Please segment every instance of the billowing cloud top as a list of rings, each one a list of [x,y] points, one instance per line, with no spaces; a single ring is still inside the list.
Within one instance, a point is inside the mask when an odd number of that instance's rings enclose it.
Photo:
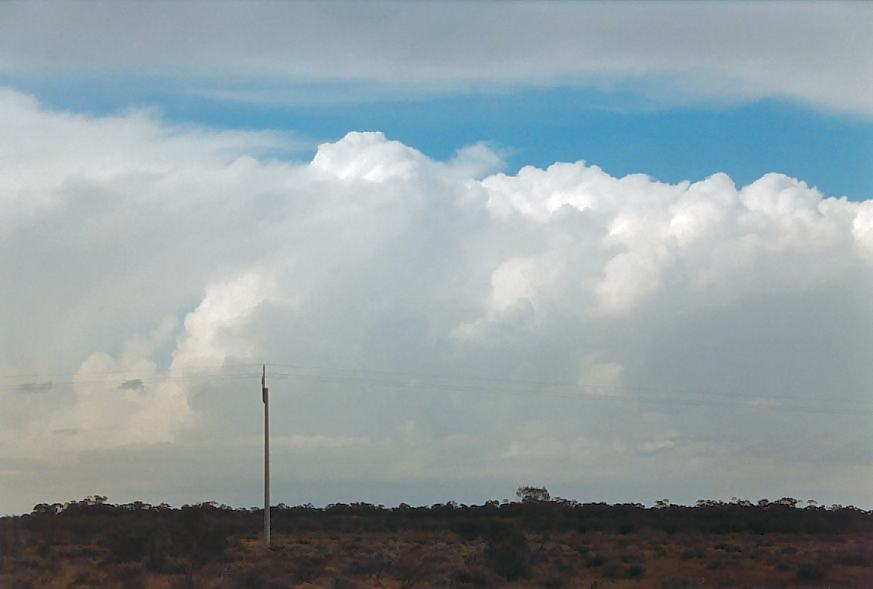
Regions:
[[[310,163],[270,159],[288,138],[273,134],[217,131],[168,125],[146,111],[94,118],[44,109],[28,96],[6,90],[0,96],[0,269],[0,490],[13,512],[38,501],[104,491],[119,497],[256,501],[244,482],[255,476],[259,399],[252,364],[273,362],[278,494],[288,502],[374,496],[381,501],[493,495],[522,481],[542,481],[565,495],[630,498],[797,494],[871,505],[869,442],[870,391],[873,381],[873,202],[826,197],[802,181],[774,173],[739,188],[725,174],[670,185],[641,174],[617,178],[584,161],[499,174],[500,158],[485,145],[471,146],[442,163],[377,132],[355,132],[320,146]],[[184,483],[194,460],[204,479]]]
[[[870,114],[873,103],[873,42],[869,33],[873,24],[873,6],[863,2],[588,3],[480,2],[461,5],[453,2],[281,3],[220,2],[149,3],[81,2],[52,5],[37,3],[3,3],[0,7],[0,73],[28,78],[48,73],[166,76],[186,79],[189,90],[244,100],[294,99],[294,92],[282,85],[303,82],[377,84],[419,92],[443,89],[592,83],[607,86],[625,82],[642,83],[667,100],[700,96],[726,98],[773,96],[788,97],[828,108]]]

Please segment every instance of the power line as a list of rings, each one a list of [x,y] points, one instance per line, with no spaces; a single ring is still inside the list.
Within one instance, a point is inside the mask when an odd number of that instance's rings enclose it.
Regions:
[[[407,383],[371,380],[349,377],[337,378],[309,376],[304,378],[327,384],[357,384],[374,385],[379,390],[396,392],[413,390],[462,391],[480,393],[481,396],[462,399],[465,403],[485,401],[490,402],[499,402],[509,397],[522,398],[534,401],[540,401],[544,399],[560,399],[579,402],[621,402],[642,405],[670,405],[700,407],[718,407],[731,409],[772,410],[807,413],[854,416],[863,415],[873,415],[873,410],[833,411],[826,407],[780,404],[772,406],[759,406],[750,401],[743,403],[731,402],[727,399],[719,400],[662,396],[594,395],[564,393],[553,391],[528,391],[497,389],[490,389],[437,385],[430,383],[418,383],[414,385]],[[412,403],[418,406],[426,406],[420,403]]]
[[[346,378],[359,378],[355,373],[382,375],[388,378],[408,377],[421,381],[441,382],[459,388],[473,386],[477,383],[491,383],[503,385],[516,385],[528,387],[571,390],[585,389],[589,390],[654,392],[658,393],[669,392],[680,392],[701,394],[731,398],[745,398],[751,400],[768,399],[819,402],[822,398],[784,395],[745,393],[733,390],[703,389],[679,385],[665,385],[661,386],[610,384],[563,381],[551,379],[522,379],[479,375],[455,376],[447,376],[443,374],[359,368],[324,367],[315,369],[293,364],[268,363],[268,365],[292,370],[303,370],[308,372],[297,373],[297,376],[325,376],[331,378],[343,378],[342,375],[326,375],[318,370],[325,370],[347,374]],[[861,399],[850,397],[827,397],[826,402],[841,402],[867,404],[873,405],[873,399]]]
[[[672,405],[698,407],[740,408],[840,415],[866,415],[873,412],[873,399],[838,397],[819,398],[804,396],[757,394],[734,391],[704,390],[678,386],[646,386],[512,378],[477,375],[460,376],[421,372],[339,367],[315,367],[284,363],[268,363],[261,367],[269,366],[285,369],[285,373],[271,374],[271,378],[306,380],[323,384],[362,386],[388,391],[430,391],[454,393],[479,393],[475,398],[466,397],[463,402],[495,401],[511,397],[539,400],[549,398],[586,402],[622,402],[643,405]],[[38,394],[57,387],[84,385],[113,385],[122,389],[126,383],[148,385],[167,383],[187,383],[249,380],[260,376],[259,372],[238,370],[255,366],[251,364],[232,364],[230,372],[200,371],[174,371],[165,375],[135,376],[142,373],[132,370],[94,371],[73,379],[11,384],[0,387]],[[28,387],[34,390],[24,391],[20,387]]]
[[[189,376],[196,377],[202,375],[215,375],[217,371],[240,368],[251,369],[252,373],[246,373],[246,376],[253,374],[259,375],[262,364],[258,363],[235,363],[231,364],[225,364],[217,370],[199,369],[201,370],[172,370],[172,373],[181,376]],[[24,373],[12,373],[0,374],[0,379],[53,379],[62,378],[68,380],[72,379],[81,372],[77,371],[71,372],[56,372],[48,371]],[[123,375],[127,374],[132,375],[142,374],[143,370],[139,369],[127,369],[125,370],[89,370],[84,373],[89,376],[114,375]]]

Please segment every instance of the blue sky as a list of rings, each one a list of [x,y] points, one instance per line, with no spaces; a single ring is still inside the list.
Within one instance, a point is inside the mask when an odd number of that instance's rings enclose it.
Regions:
[[[243,2],[220,2],[216,11],[192,2],[181,6],[94,2],[49,8],[10,2],[0,28],[0,84],[31,93],[55,109],[106,114],[132,108],[158,108],[169,121],[225,128],[285,130],[298,134],[312,153],[316,142],[337,140],[350,130],[379,130],[436,158],[446,158],[463,145],[485,140],[503,151],[512,172],[522,165],[545,166],[556,161],[586,160],[618,175],[639,171],[672,183],[724,171],[743,185],[771,170],[802,178],[827,194],[859,200],[873,196],[873,79],[869,29],[873,13],[864,3],[767,2],[675,3],[522,2],[402,3],[387,1],[361,4],[265,3],[251,11]]]
[[[839,113],[780,98],[762,98],[713,104],[698,100],[675,104],[652,101],[646,88],[629,87],[619,91],[569,87],[534,89],[513,88],[484,92],[438,92],[436,96],[407,96],[398,100],[385,97],[338,100],[332,88],[323,103],[309,97],[289,103],[227,100],[181,92],[164,80],[132,79],[120,83],[98,78],[85,81],[61,76],[60,80],[26,81],[17,78],[0,82],[32,93],[50,108],[105,115],[136,108],[156,108],[167,121],[220,128],[279,130],[296,134],[310,147],[290,156],[310,158],[318,142],[337,140],[350,130],[379,130],[438,159],[449,159],[460,148],[483,140],[501,151],[509,173],[524,165],[545,167],[557,161],[584,160],[618,176],[641,172],[666,182],[702,179],[716,172],[726,172],[740,185],[748,184],[768,172],[777,172],[805,180],[829,196],[845,196],[854,201],[873,197],[873,119],[844,111]]]

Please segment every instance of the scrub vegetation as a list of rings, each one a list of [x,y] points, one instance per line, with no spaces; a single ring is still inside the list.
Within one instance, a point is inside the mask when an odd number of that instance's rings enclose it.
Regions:
[[[334,504],[324,507],[280,505],[272,509],[273,547],[265,549],[261,537],[263,510],[234,508],[210,502],[176,508],[137,502],[115,506],[99,495],[66,504],[39,504],[27,515],[0,518],[0,587],[14,589],[47,588],[195,589],[322,587],[343,588],[482,587],[651,587],[673,589],[704,587],[866,587],[873,578],[873,512],[842,506],[800,505],[796,499],[750,501],[700,501],[693,507],[672,505],[665,499],[648,508],[638,504],[582,503],[551,497],[544,488],[519,488],[518,501],[489,501],[482,505],[437,504],[420,508],[403,504],[392,508],[364,503]]]

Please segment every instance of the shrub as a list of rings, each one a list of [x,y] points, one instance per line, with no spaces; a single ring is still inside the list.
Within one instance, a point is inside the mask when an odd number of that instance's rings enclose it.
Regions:
[[[189,573],[181,576],[179,576],[172,580],[170,584],[170,589],[200,589],[202,586],[200,582]],[[247,584],[240,586],[248,588]]]
[[[798,581],[810,582],[815,581],[821,581],[827,576],[829,567],[819,563],[803,563],[797,566],[796,577]]]
[[[868,564],[869,560],[866,553],[859,549],[857,552],[842,552],[837,555],[837,562],[842,565],[847,566],[864,566]]]
[[[690,547],[683,550],[681,554],[682,560],[688,560],[698,558],[703,558],[705,554],[704,548],[699,547]]]
[[[645,558],[644,554],[641,552],[635,552],[631,550],[625,552],[620,556],[620,560],[625,563],[631,564],[635,564],[644,562]]]
[[[72,584],[73,586],[82,587],[96,587],[100,585],[95,575],[89,571],[85,570],[77,572]]]
[[[451,530],[466,540],[473,540],[479,537],[483,533],[482,525],[478,522],[468,519],[463,519],[453,523],[450,527]]]
[[[646,572],[646,567],[640,563],[636,563],[629,565],[624,565],[616,561],[610,561],[604,565],[602,570],[605,577],[612,579],[639,579],[644,577]]]
[[[360,589],[365,586],[355,580],[350,578],[344,577],[335,577],[331,580],[329,585],[330,589]]]
[[[626,577],[626,568],[619,563],[614,561],[610,561],[604,565],[602,571],[604,576],[610,579],[621,579]]]
[[[454,572],[452,576],[453,583],[452,586],[463,585],[471,585],[478,588],[486,588],[494,585],[487,571],[476,568],[470,569],[459,569]]]
[[[498,574],[508,580],[520,578],[528,575],[532,558],[531,552],[525,536],[515,528],[510,528],[502,532],[492,533],[484,548],[484,557],[487,564]]]
[[[698,582],[694,580],[685,578],[671,578],[662,582],[661,589],[693,589],[699,586]]]
[[[325,567],[327,560],[322,554],[311,553],[304,556],[298,560],[296,564],[295,579],[296,583],[307,582],[312,582],[321,574]]]
[[[380,552],[376,552],[367,555],[363,555],[353,560],[347,567],[346,572],[351,575],[360,576],[379,575],[391,565],[391,560],[388,555]]]
[[[132,534],[128,532],[116,532],[107,538],[107,546],[110,551],[106,562],[114,563],[136,562],[142,560],[146,552],[147,539],[144,535],[138,534]]]
[[[239,589],[263,589],[266,584],[263,573],[259,570],[255,568],[250,568],[243,571],[234,577],[234,581]]]
[[[584,564],[586,568],[593,568],[603,566],[607,559],[603,556],[595,553],[596,554],[592,554],[586,558]]]
[[[121,589],[145,589],[145,584],[142,579],[142,566],[138,564],[126,564],[117,567],[115,570],[115,576],[120,582]]]

